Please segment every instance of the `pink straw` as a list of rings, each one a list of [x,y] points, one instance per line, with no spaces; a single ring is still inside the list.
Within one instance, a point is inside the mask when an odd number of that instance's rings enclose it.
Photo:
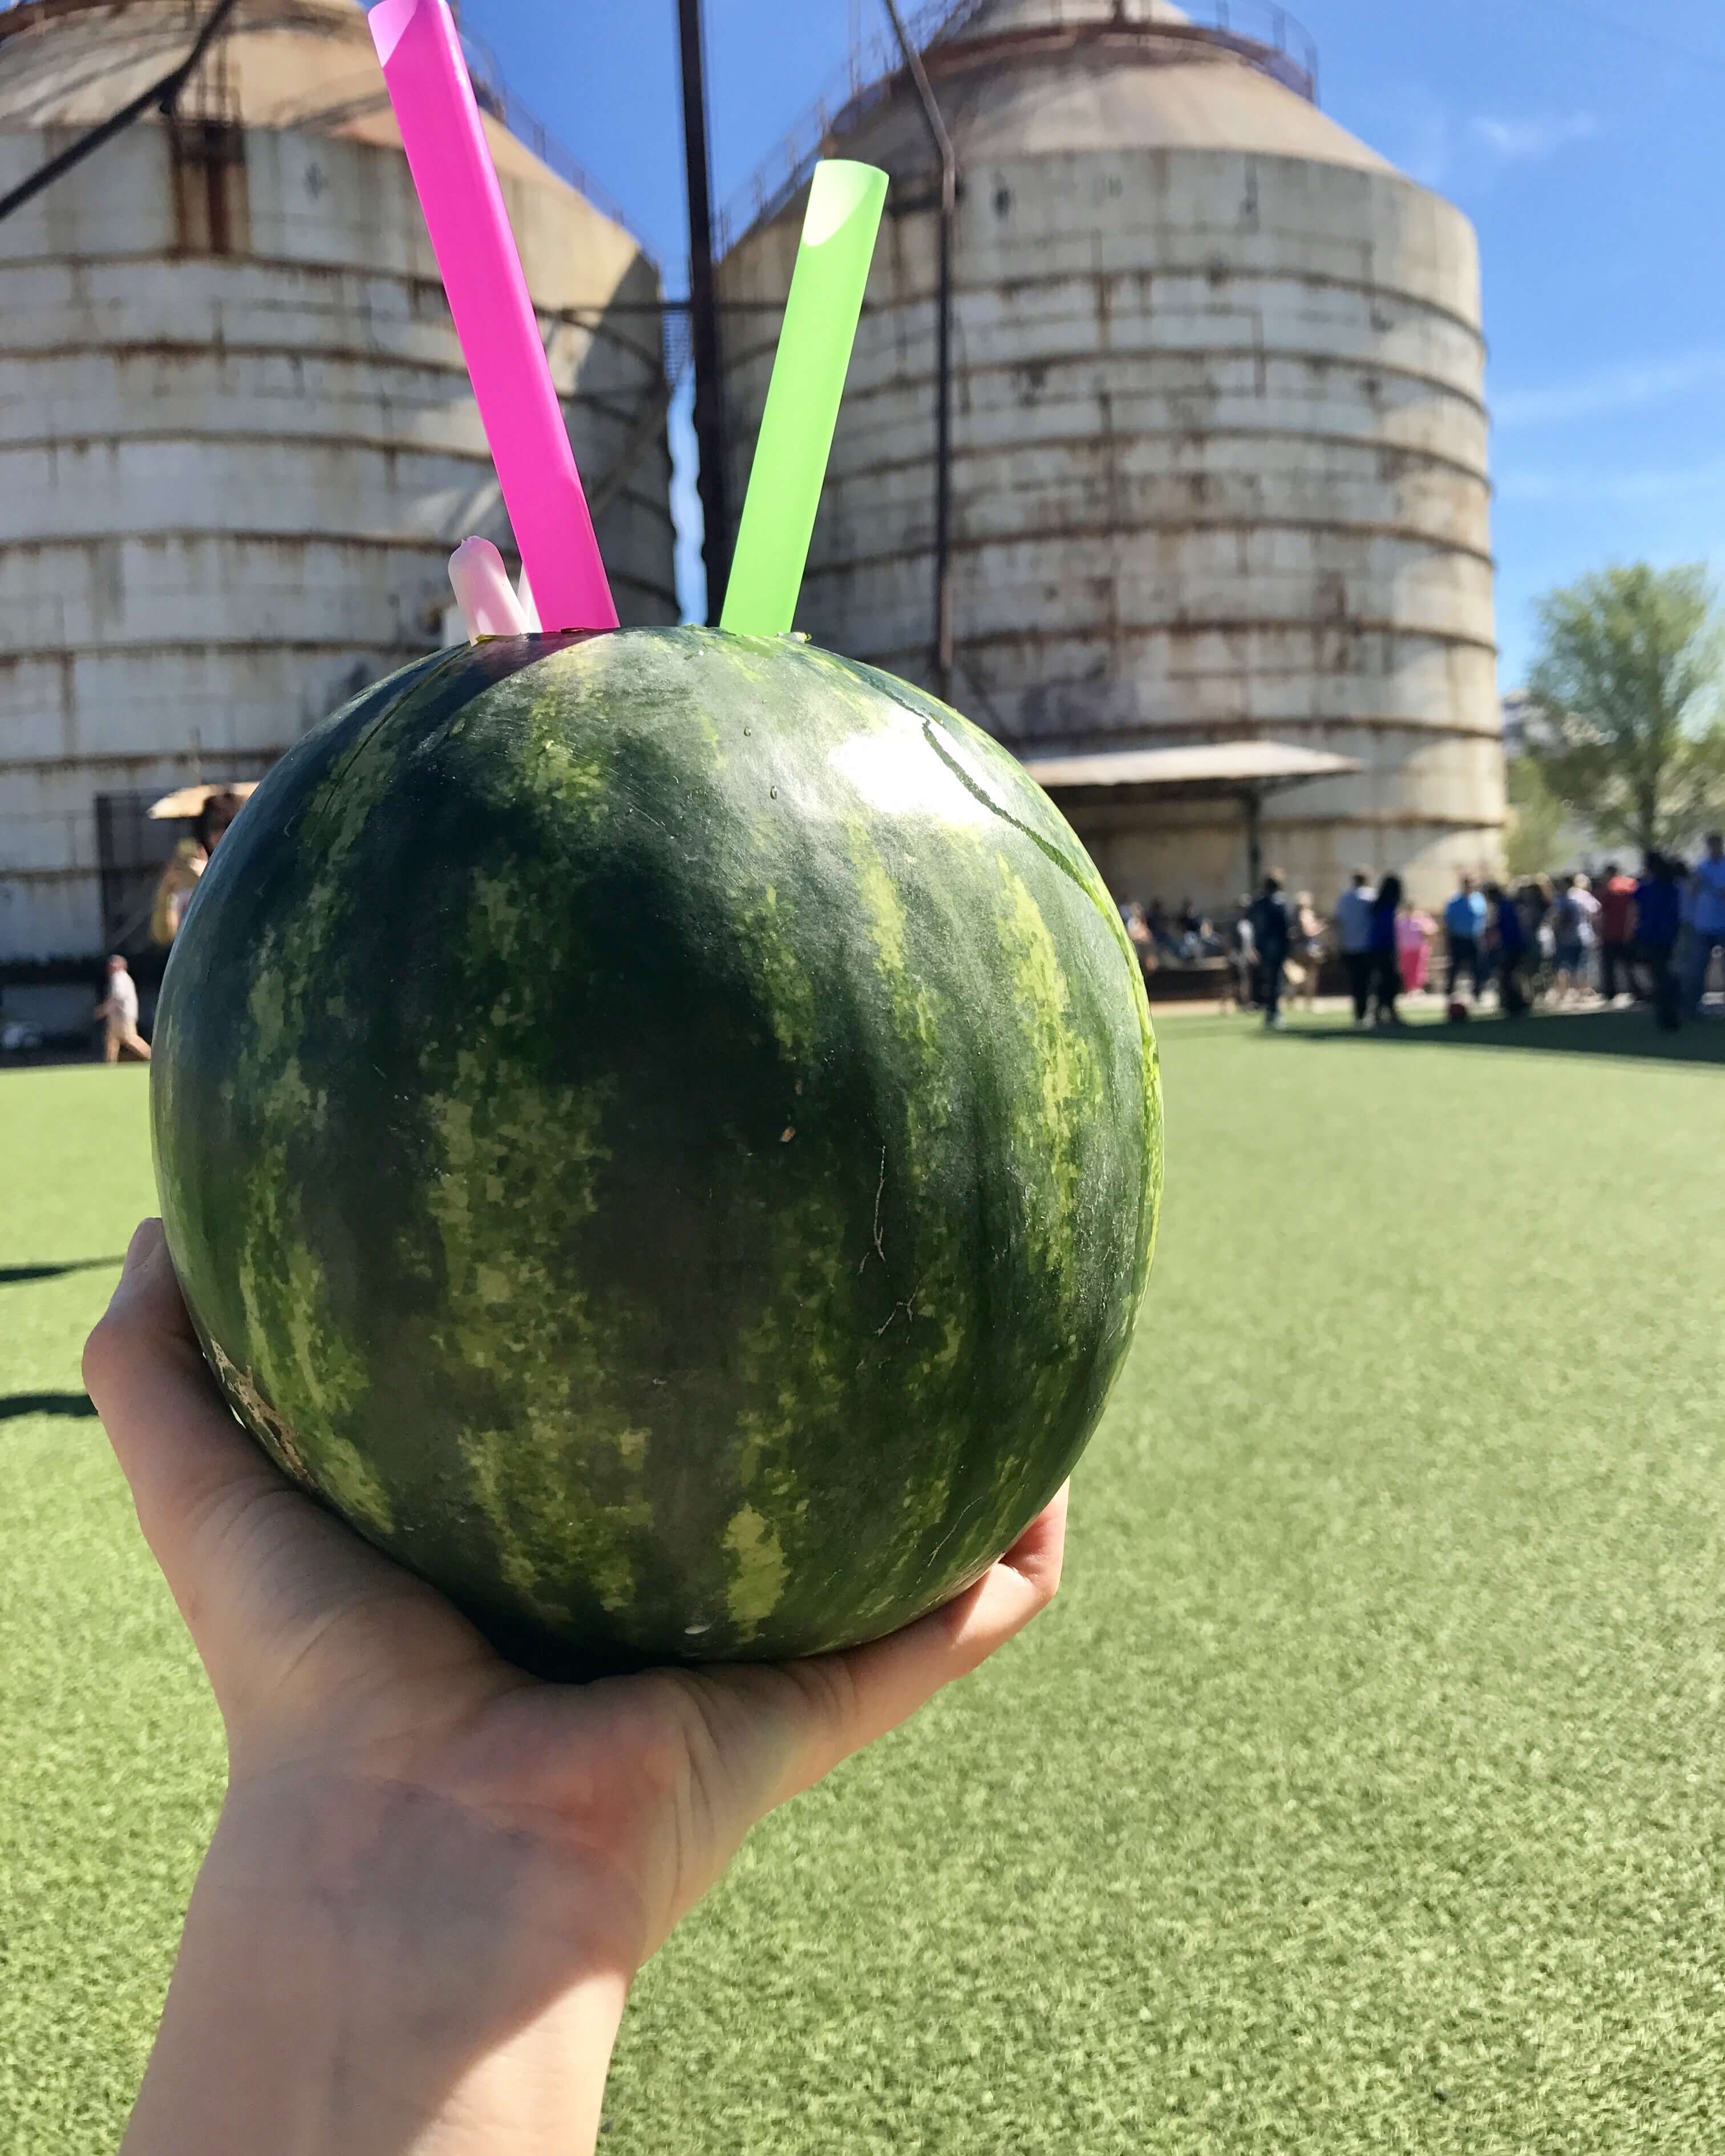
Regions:
[[[519,548],[543,619],[558,629],[609,629],[618,618],[454,25],[445,0],[380,0],[369,22]]]

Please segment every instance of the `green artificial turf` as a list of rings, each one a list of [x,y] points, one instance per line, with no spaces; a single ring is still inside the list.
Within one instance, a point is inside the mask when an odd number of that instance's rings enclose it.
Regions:
[[[1368,1040],[1178,1016],[1163,1024],[1171,1163],[1164,1235],[1138,1348],[1077,1483],[1066,1588],[1052,1613],[980,1675],[758,1831],[729,1879],[641,1979],[625,2025],[607,2106],[615,2154],[1101,2152],[1696,2152],[1725,2145],[1725,1960],[1718,1938],[1725,1823],[1725,1434],[1718,1350],[1725,1310],[1724,1028],[1686,1033],[1661,1060],[1638,1014]],[[77,1348],[148,1193],[142,1073],[79,1070],[0,1075],[0,1269],[100,1260],[81,1271],[0,1281],[0,2150],[65,2156],[111,2150],[143,2056],[220,1773],[218,1732],[93,1421],[11,1408],[23,1395],[77,1396]]]

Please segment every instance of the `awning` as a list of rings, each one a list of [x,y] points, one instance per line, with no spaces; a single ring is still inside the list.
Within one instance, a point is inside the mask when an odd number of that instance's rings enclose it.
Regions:
[[[1274,740],[1252,739],[1157,748],[1137,748],[1060,755],[1034,755],[1024,758],[1025,770],[1048,792],[1147,790],[1165,797],[1181,792],[1189,796],[1258,795],[1319,779],[1355,773],[1364,767],[1356,759]]]
[[[243,800],[249,798],[259,783],[254,780],[221,783],[202,783],[187,786],[155,801],[146,813],[151,819],[168,820],[194,818],[213,796],[232,793]]]

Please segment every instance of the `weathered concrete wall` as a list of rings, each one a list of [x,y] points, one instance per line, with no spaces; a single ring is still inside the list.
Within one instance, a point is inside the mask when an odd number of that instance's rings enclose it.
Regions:
[[[397,148],[323,135],[248,128],[231,200],[233,254],[207,252],[208,230],[187,233],[183,175],[167,128],[149,122],[119,137],[0,227],[0,957],[85,952],[101,946],[94,797],[207,779],[252,778],[354,690],[439,643],[449,549],[471,530],[511,545],[489,455],[403,157]],[[505,190],[588,490],[602,486],[663,384],[656,272],[634,238],[520,151]],[[625,622],[675,620],[668,459],[661,423],[599,520],[599,536]],[[0,190],[46,161],[67,131],[0,122]]]

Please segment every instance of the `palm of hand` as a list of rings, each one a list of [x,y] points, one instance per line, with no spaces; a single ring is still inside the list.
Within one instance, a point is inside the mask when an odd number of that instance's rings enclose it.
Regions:
[[[398,1892],[411,1928],[433,1906],[439,1953],[476,1935],[466,1919],[506,1907],[551,1941],[571,1928],[619,1968],[636,1969],[721,1876],[753,1823],[980,1661],[1047,1604],[1059,1582],[1065,1493],[991,1573],[957,1601],[888,1640],[798,1664],[657,1671],[572,1688],[540,1684],[501,1661],[454,1609],[286,1483],[237,1430],[203,1366],[157,1223],[136,1236],[120,1291],[86,1350],[85,1376],[131,1486],[141,1522],[203,1657],[228,1728],[235,1832],[269,1835],[309,1819],[334,1821],[324,1842],[283,1849],[282,1866],[308,1871],[338,1893]]]

